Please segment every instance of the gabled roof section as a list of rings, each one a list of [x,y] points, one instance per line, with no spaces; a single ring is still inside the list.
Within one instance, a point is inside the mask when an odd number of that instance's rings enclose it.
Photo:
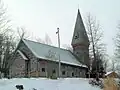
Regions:
[[[21,55],[24,60],[28,60],[28,58],[19,50],[16,51]]]
[[[74,56],[74,55],[71,54],[71,52],[69,52],[69,50],[64,49],[52,46],[46,44],[38,43],[40,42],[35,42],[30,40],[22,39],[22,40],[32,52],[37,58],[39,58],[52,61],[59,62],[59,61],[58,57],[60,53],[60,57],[61,63],[63,63],[73,65],[82,67],[86,67],[88,66],[84,65],[77,60]]]
[[[89,45],[89,42],[86,30],[85,31],[85,27],[80,13],[79,8],[78,11],[75,25],[74,32],[72,40],[72,44],[71,42],[72,45],[76,44],[80,44]]]

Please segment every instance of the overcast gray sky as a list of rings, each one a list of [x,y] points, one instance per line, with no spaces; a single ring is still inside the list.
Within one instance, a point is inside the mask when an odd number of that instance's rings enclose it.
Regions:
[[[53,43],[53,45],[57,46],[57,36],[55,33],[58,26],[60,28],[61,44],[61,45],[65,44],[69,44],[70,46],[71,42],[77,13],[78,6],[79,8],[83,18],[85,18],[85,17],[89,11],[93,16],[96,16],[96,19],[99,20],[100,23],[104,32],[104,43],[107,44],[107,51],[109,55],[112,55],[113,53],[113,48],[114,46],[112,38],[114,38],[115,35],[117,30],[117,25],[120,19],[120,0],[4,0],[5,7],[6,5],[8,9],[8,13],[9,17],[12,21],[14,27],[20,26],[24,26],[31,36],[36,37],[44,38],[46,32],[49,35]]]

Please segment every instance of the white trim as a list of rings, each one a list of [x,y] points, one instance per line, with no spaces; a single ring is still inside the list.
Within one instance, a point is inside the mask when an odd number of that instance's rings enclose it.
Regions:
[[[21,55],[24,60],[28,60],[28,58],[19,50],[16,51]]]
[[[106,76],[114,72],[115,71],[110,71],[106,73],[105,76]]]

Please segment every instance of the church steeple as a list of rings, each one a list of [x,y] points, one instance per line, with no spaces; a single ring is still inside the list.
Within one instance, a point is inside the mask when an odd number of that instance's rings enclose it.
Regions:
[[[75,26],[74,31],[74,32],[72,40],[72,44],[71,42],[72,46],[73,46],[77,44],[89,45],[89,42],[87,34],[85,29],[81,15],[79,9],[78,10]]]
[[[79,61],[84,63],[85,64],[89,66],[89,41],[86,30],[85,31],[85,27],[83,23],[83,22],[79,9],[78,10],[78,11],[75,25],[74,32],[71,45],[72,45],[73,49],[73,53],[77,56]]]

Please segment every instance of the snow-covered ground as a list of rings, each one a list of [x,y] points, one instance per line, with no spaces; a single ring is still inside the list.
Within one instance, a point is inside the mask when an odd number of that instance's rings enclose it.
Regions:
[[[19,84],[24,86],[24,90],[33,90],[33,88],[37,89],[38,90],[102,90],[96,87],[92,87],[89,83],[88,85],[88,79],[76,78],[71,78],[61,79],[63,78],[55,80],[54,80],[43,78],[27,78],[29,79],[25,78],[20,79],[22,78],[16,78],[12,79],[0,79],[0,90],[16,90],[16,87],[15,86]]]

